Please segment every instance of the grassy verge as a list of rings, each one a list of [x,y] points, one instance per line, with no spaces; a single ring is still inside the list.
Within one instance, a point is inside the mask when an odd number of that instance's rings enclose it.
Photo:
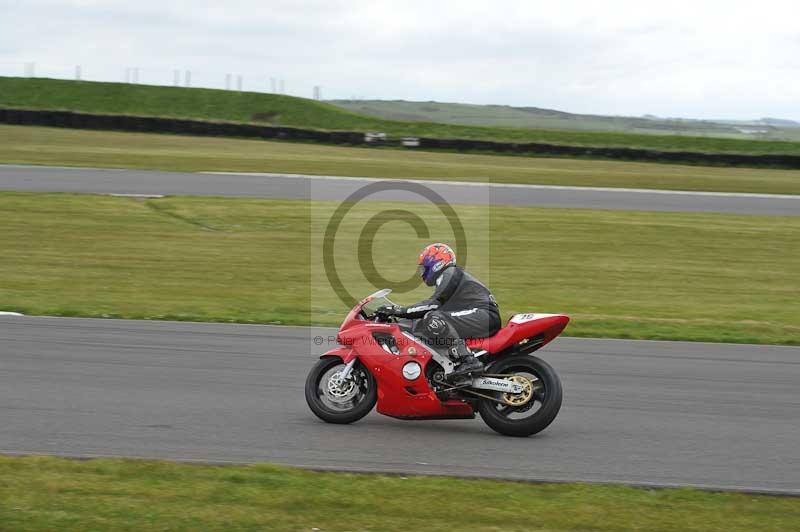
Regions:
[[[690,489],[647,490],[627,487],[574,484],[537,485],[497,481],[423,477],[399,477],[309,472],[267,465],[218,467],[135,460],[107,459],[80,461],[42,457],[0,458],[0,530],[30,531],[69,530],[400,530],[570,531],[583,530],[713,531],[794,530],[800,518],[800,498],[704,492]]]
[[[532,184],[617,187],[763,193],[800,194],[800,171],[667,165],[661,164],[445,153],[413,152],[389,149],[335,147],[307,144],[111,132],[101,132],[0,125],[0,162],[7,163],[115,167],[188,171],[231,171],[276,172],[397,178],[418,178]]]
[[[322,129],[354,130],[359,131],[376,130],[397,136],[403,135],[448,138],[458,138],[521,142],[543,142],[569,145],[646,148],[665,150],[764,154],[762,153],[800,154],[800,142],[746,140],[692,136],[664,135],[471,126],[425,122],[412,122],[389,120],[353,113],[332,105],[301,98],[259,93],[125,84],[0,77],[0,106],[36,109],[60,109],[89,112],[257,122]]]
[[[326,219],[335,203],[320,202],[178,197],[146,201],[85,195],[0,193],[0,310],[15,310],[30,314],[271,323],[339,325],[344,308],[327,285],[310,244],[320,231],[310,223]],[[471,239],[471,269],[491,285],[505,315],[526,311],[563,311],[574,317],[567,333],[580,336],[800,344],[798,289],[800,285],[800,218],[703,214],[513,208],[466,207],[457,209],[466,227],[486,225],[486,232]],[[407,225],[396,222],[383,226],[373,244],[377,269],[391,280],[409,277],[419,250],[428,239],[417,238]],[[336,241],[343,246],[336,258],[348,287],[356,295],[369,293],[373,287],[361,275],[354,248],[360,232],[372,214],[391,206],[367,202],[347,216]],[[426,296],[427,290],[423,286],[396,299],[406,304]],[[419,215],[428,221],[433,214],[421,209]]]

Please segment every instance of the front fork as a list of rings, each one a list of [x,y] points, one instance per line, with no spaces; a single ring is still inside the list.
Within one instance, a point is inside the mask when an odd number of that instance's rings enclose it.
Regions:
[[[340,373],[339,377],[341,381],[345,381],[349,376],[355,363],[357,359],[357,358],[354,357],[346,364],[344,369]]]

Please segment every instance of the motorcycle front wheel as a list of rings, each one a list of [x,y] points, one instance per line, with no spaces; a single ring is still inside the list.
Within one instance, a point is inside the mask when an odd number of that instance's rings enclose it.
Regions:
[[[550,425],[559,412],[562,401],[562,389],[560,380],[554,369],[544,361],[536,357],[529,356],[515,356],[500,360],[488,368],[487,374],[503,375],[523,385],[524,391],[520,394],[508,394],[501,392],[491,392],[492,399],[481,399],[478,403],[478,410],[485,423],[496,432],[510,436],[525,437],[538,433]]]
[[[341,379],[341,373],[345,366],[341,359],[334,357],[326,357],[317,362],[308,375],[305,386],[305,396],[309,407],[316,416],[328,423],[343,424],[353,423],[368,414],[375,405],[377,398],[377,392],[375,380],[369,371],[357,360],[347,379]]]

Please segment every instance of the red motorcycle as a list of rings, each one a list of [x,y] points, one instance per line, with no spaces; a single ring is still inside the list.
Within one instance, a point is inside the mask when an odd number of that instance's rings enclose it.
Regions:
[[[369,413],[376,404],[379,413],[401,419],[473,419],[477,410],[489,427],[502,434],[513,436],[527,436],[543,431],[555,418],[562,403],[562,388],[558,376],[550,365],[531,354],[557,337],[569,322],[569,316],[552,314],[517,314],[492,337],[468,340],[468,346],[487,366],[481,375],[466,378],[448,379],[456,364],[433,348],[424,339],[413,336],[411,320],[380,317],[374,312],[380,305],[391,302],[385,297],[392,291],[385,288],[360,301],[346,316],[335,339],[340,346],[324,353],[307,377],[305,388],[306,400],[313,413],[326,422],[342,424],[355,422]]]

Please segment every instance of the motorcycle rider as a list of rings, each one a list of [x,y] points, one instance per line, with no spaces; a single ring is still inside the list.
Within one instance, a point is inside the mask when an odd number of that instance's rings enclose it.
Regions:
[[[457,364],[450,378],[482,371],[484,366],[467,347],[465,338],[482,338],[494,335],[502,327],[498,306],[493,295],[480,281],[457,265],[455,254],[450,247],[442,243],[433,243],[424,248],[418,259],[419,273],[427,286],[435,286],[434,292],[430,298],[407,307],[392,305],[381,306],[376,312],[383,316],[394,316],[414,319],[424,318],[415,325],[414,333],[423,337],[439,351],[443,351]]]

